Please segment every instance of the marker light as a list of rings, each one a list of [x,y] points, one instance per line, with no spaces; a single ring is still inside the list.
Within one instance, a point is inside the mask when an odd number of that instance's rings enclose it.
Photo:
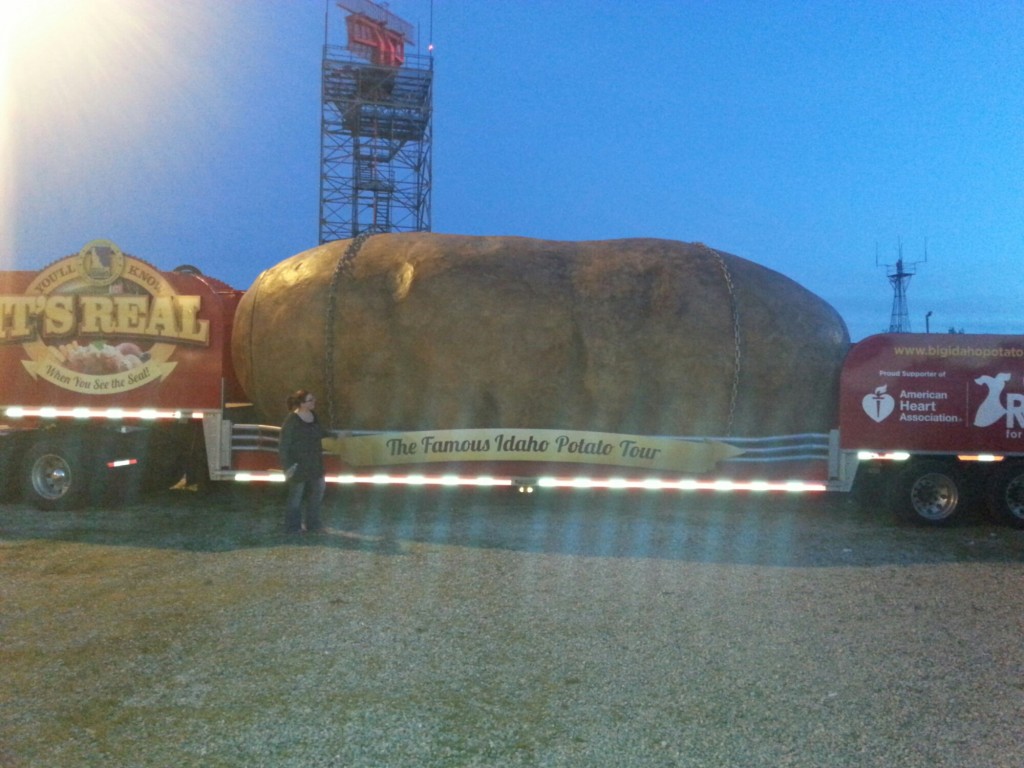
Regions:
[[[133,459],[128,459],[118,460],[107,462],[106,466],[111,469],[116,468],[135,465],[139,462],[137,459],[131,458]]]
[[[909,452],[901,451],[883,452],[861,451],[857,454],[858,460],[863,461],[881,460],[894,461],[907,461],[910,457]]]
[[[236,482],[256,482],[260,481],[269,482],[284,482],[286,478],[283,472],[267,472],[263,473],[251,472],[239,472],[232,477]]]

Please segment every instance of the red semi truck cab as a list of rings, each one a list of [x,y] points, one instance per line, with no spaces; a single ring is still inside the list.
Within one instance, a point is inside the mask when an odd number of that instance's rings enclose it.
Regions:
[[[1024,336],[956,334],[881,334],[852,345],[841,374],[839,450],[876,470],[881,467],[888,480],[885,489],[892,506],[937,525],[954,520],[969,506],[985,503],[1012,524],[1024,523]]]
[[[178,472],[183,461],[177,441],[194,441],[205,413],[220,413],[224,401],[244,398],[232,368],[229,346],[234,313],[242,293],[187,266],[166,272],[123,252],[111,241],[98,240],[36,272],[0,271],[0,425],[4,431],[4,490],[13,491],[19,478],[27,496],[44,506],[64,506],[80,500],[86,484],[71,479],[95,476],[106,465],[145,463],[140,469],[167,463],[166,472]]]

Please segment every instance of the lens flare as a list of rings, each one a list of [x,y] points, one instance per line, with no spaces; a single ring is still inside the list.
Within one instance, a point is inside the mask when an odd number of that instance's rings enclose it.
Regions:
[[[0,269],[17,267],[9,261],[16,250],[17,217],[28,211],[51,207],[55,188],[70,217],[83,197],[107,194],[121,173],[116,164],[127,150],[153,146],[153,152],[137,152],[155,162],[174,161],[175,152],[160,149],[169,142],[156,139],[182,129],[183,122],[214,111],[216,78],[209,77],[215,38],[223,34],[227,14],[239,12],[236,4],[178,0],[172,3],[149,0],[1,0],[0,5],[0,168]],[[151,169],[136,167],[132,171],[138,178]]]

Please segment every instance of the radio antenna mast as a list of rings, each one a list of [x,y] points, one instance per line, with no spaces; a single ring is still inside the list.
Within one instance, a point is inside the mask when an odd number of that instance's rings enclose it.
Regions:
[[[911,326],[907,298],[907,290],[911,278],[916,272],[917,264],[927,262],[927,243],[923,260],[908,263],[904,262],[902,242],[898,241],[898,257],[895,264],[880,264],[876,245],[876,266],[885,266],[887,270],[887,276],[894,293],[889,329],[889,333],[911,333]]]

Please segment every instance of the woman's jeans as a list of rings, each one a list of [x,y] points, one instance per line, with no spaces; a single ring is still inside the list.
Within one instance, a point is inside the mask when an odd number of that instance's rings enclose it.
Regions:
[[[300,532],[302,527],[303,507],[305,510],[306,530],[312,532],[324,529],[321,517],[321,508],[326,486],[324,476],[304,481],[288,481],[288,491],[285,514],[285,528],[288,533],[295,533]]]

